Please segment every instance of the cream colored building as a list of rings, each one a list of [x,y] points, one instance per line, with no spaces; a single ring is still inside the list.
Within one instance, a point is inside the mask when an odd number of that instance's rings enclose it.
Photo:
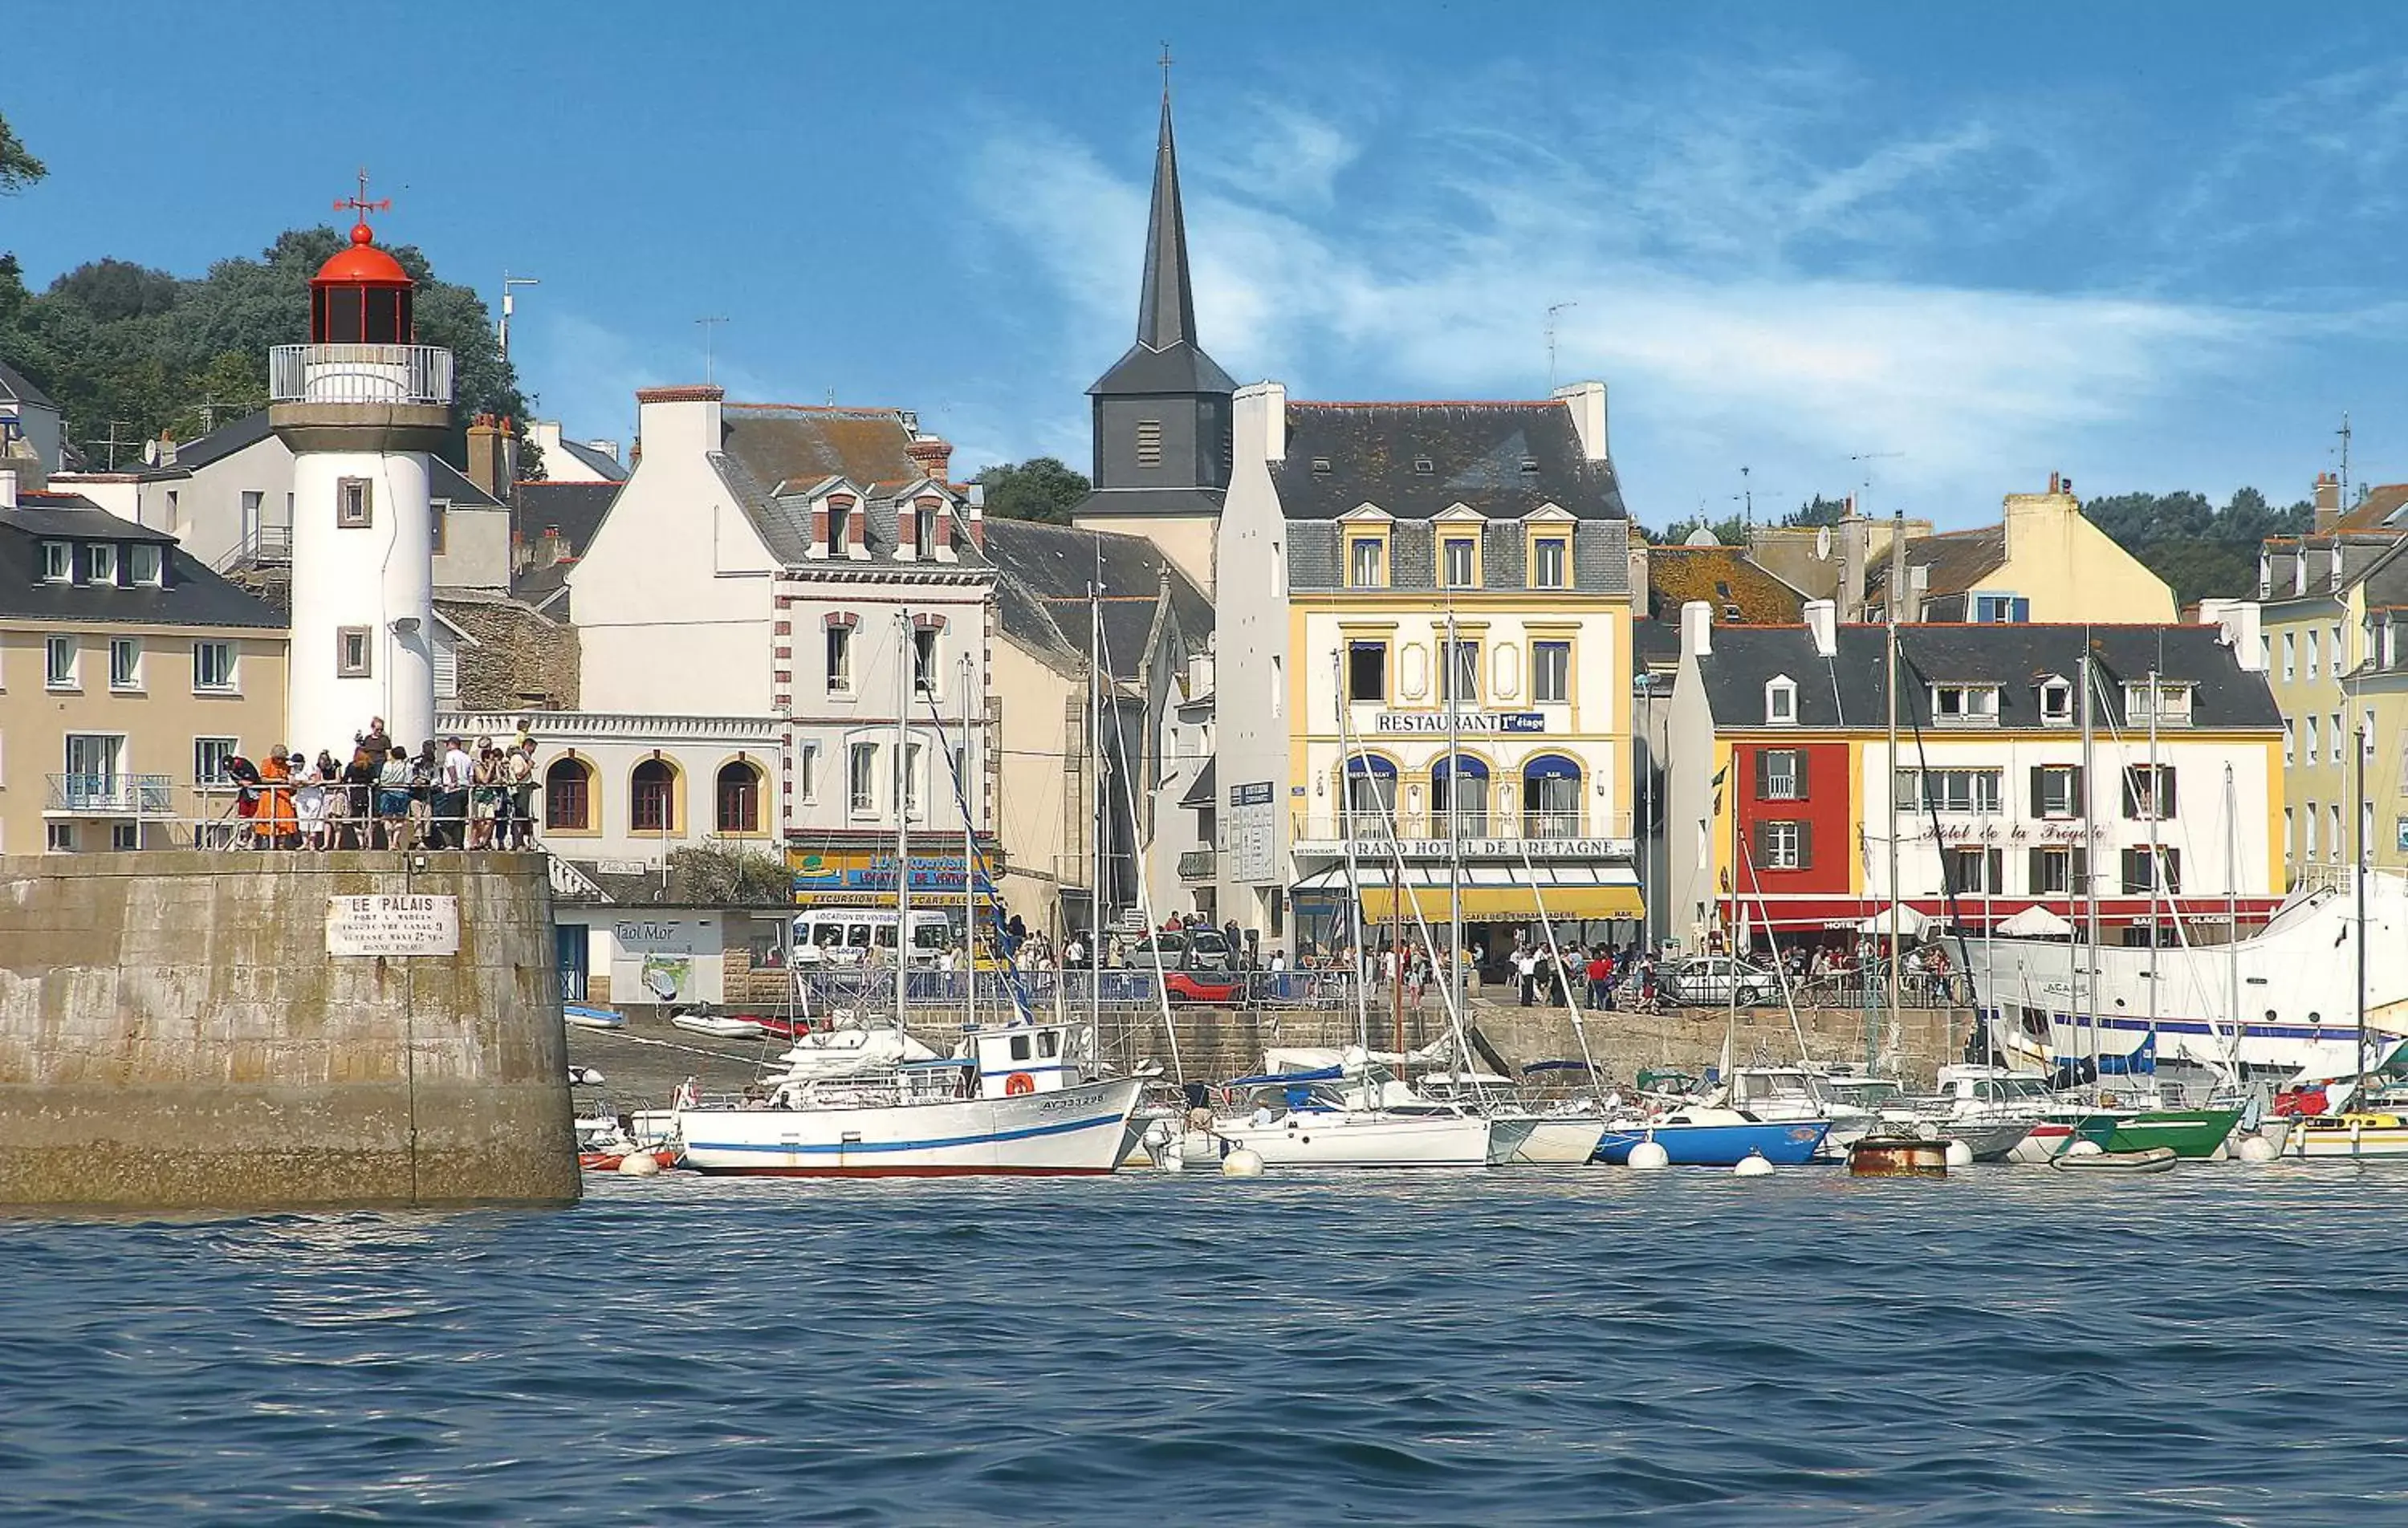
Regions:
[[[2256,640],[2284,721],[2283,817],[2286,857],[2297,882],[2331,885],[2344,879],[2353,848],[2363,832],[2372,864],[2408,867],[2408,806],[2403,806],[2403,734],[2399,607],[2408,602],[2408,514],[2400,495],[2380,491],[2353,513],[2341,513],[2337,483],[2318,480],[2318,524],[2307,536],[2269,538],[2261,547]]]
[[[2165,582],[2086,519],[2070,483],[2054,474],[2046,493],[2006,494],[1999,524],[1907,538],[1904,561],[1913,595],[1906,619],[1928,622],[2172,623],[2178,616],[2172,592]],[[1891,564],[1885,547],[1865,560],[1862,607],[1851,619],[1878,621],[1886,608]]]
[[[192,843],[195,822],[224,813],[229,797],[197,789],[222,782],[222,763],[237,752],[257,760],[283,739],[288,642],[281,615],[203,567],[166,535],[122,521],[79,495],[19,491],[14,474],[0,470],[0,853],[159,848]]]

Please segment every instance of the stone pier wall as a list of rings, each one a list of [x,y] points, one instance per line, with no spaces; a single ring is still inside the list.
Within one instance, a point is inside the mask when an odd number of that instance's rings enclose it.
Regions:
[[[1656,1015],[1618,1012],[1584,1014],[1586,1039],[1599,1067],[1627,1082],[1642,1068],[1668,1067],[1697,1071],[1717,1063],[1729,1027],[1735,1060],[1793,1063],[1800,1048],[1784,1009],[1741,1008],[1733,1029],[1724,1009],[1682,1009]],[[1337,1047],[1356,1043],[1359,1019],[1352,1010],[1276,1010],[1260,1013],[1206,1009],[1173,1010],[1186,1076],[1218,1080],[1257,1070],[1268,1047]],[[1474,1003],[1469,1016],[1475,1039],[1516,1068],[1537,1061],[1581,1059],[1581,1046],[1568,1009]],[[1928,1083],[1939,1064],[1958,1060],[1972,1022],[1969,1010],[1904,1009],[1893,1049],[1885,1014],[1873,1016],[1870,1036],[1874,1055],[1910,1079]],[[1861,1009],[1801,1009],[1798,1019],[1810,1054],[1819,1062],[1866,1064],[1869,1024]],[[1443,1007],[1434,1004],[1420,1014],[1404,1015],[1405,1044],[1417,1048],[1438,1038],[1446,1026]],[[1394,1011],[1375,1007],[1369,1023],[1374,1049],[1392,1050],[1397,1028]],[[1152,1048],[1139,1047],[1166,1061],[1157,1028]]]
[[[322,854],[147,852],[0,858],[0,1205],[233,1209],[572,1201],[580,1195],[548,882],[540,855],[408,855],[362,851]],[[457,896],[461,936],[456,955],[331,957],[325,950],[329,897],[370,893]]]

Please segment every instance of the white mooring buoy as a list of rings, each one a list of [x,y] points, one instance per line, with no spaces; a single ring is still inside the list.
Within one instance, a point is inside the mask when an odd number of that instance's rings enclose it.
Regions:
[[[2240,1136],[2234,1148],[2235,1154],[2239,1161],[2249,1164],[2265,1164],[2276,1160],[2278,1154],[2272,1143],[2263,1135],[2253,1132]]]
[[[663,1170],[652,1150],[648,1149],[627,1152],[623,1158],[617,1169],[622,1176],[638,1177],[658,1176]]]
[[[1974,1160],[1973,1153],[1969,1143],[1957,1138],[1950,1138],[1947,1142],[1945,1151],[1946,1165],[1952,1169],[1971,1165]]]
[[[1251,1149],[1240,1147],[1230,1151],[1222,1159],[1221,1169],[1223,1176],[1228,1178],[1250,1178],[1261,1176],[1265,1170],[1261,1155]]]
[[[2085,1138],[2072,1140],[2060,1154],[2067,1157],[2085,1157],[2103,1154],[2104,1149],[2097,1142]]]
[[[1651,1139],[1640,1141],[1631,1148],[1627,1158],[1627,1165],[1632,1168],[1654,1170],[1670,1166],[1669,1152],[1661,1144]]]
[[[1774,1166],[1759,1151],[1752,1150],[1736,1164],[1733,1170],[1735,1176],[1745,1177],[1768,1176],[1774,1172]]]

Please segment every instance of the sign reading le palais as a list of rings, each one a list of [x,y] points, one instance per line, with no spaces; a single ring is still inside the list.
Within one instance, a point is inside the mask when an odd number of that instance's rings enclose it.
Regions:
[[[374,895],[330,896],[326,924],[326,952],[336,956],[455,955],[459,947],[458,898],[453,895]]]

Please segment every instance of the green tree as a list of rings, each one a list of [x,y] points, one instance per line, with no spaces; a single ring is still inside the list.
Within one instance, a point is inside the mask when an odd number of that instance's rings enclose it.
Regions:
[[[784,861],[776,855],[717,840],[671,850],[667,862],[670,898],[686,905],[758,907],[790,905],[793,898],[793,878]]]
[[[1791,528],[1836,525],[1847,513],[1849,507],[1846,498],[1831,499],[1818,493],[1813,500],[1783,518],[1780,524]]]
[[[1017,464],[1007,463],[986,467],[971,480],[984,488],[984,512],[991,517],[1067,524],[1072,508],[1092,492],[1090,480],[1054,457],[1039,457]]]
[[[0,194],[11,194],[46,178],[48,173],[46,165],[30,152],[10,128],[4,116],[0,116]]]
[[[1647,533],[1642,526],[1641,531],[1652,544],[1662,546],[1681,546],[1699,526],[1704,526],[1720,545],[1743,547],[1748,544],[1750,527],[1742,517],[1734,516],[1716,521],[1709,521],[1699,516],[1673,522],[1666,527],[1661,534]]]

